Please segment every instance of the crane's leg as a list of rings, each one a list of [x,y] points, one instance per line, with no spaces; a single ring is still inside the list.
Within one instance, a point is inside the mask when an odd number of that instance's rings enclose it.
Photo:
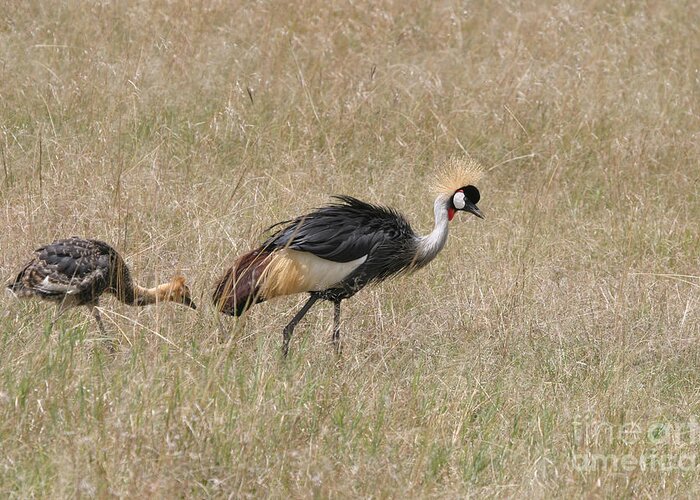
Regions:
[[[290,340],[294,329],[301,319],[305,316],[308,311],[319,298],[316,294],[312,294],[308,300],[292,319],[285,327],[283,330],[283,341],[282,352],[284,357],[286,357],[288,353]]]
[[[93,315],[98,325],[100,331],[102,335],[106,337],[107,333],[102,320],[98,309],[96,306],[92,306],[91,310],[92,308]]]
[[[109,337],[106,330],[100,314],[97,305],[92,305],[91,308],[94,317],[98,325],[99,330],[103,337],[107,338],[107,348],[110,353],[114,353],[116,350],[116,345],[115,340]]]
[[[57,321],[69,308],[70,307],[66,305],[64,301],[63,301],[59,303],[59,304],[54,312],[54,313],[50,326],[49,332],[52,332],[54,326]]]
[[[334,302],[334,329],[332,338],[335,348],[336,353],[338,356],[341,352],[340,335],[340,305],[342,301],[338,300]]]
[[[226,340],[228,335],[220,318],[221,315],[217,313],[216,318],[218,330],[218,341],[223,344]]]

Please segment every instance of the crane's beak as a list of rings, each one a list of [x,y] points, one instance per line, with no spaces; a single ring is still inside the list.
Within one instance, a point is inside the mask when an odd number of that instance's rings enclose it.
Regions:
[[[486,218],[484,216],[478,207],[474,204],[468,201],[467,201],[465,206],[463,210],[469,212],[482,219]]]

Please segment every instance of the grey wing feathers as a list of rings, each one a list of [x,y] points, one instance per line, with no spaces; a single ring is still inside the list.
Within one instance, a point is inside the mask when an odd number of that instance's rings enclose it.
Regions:
[[[366,203],[349,196],[337,196],[339,202],[318,209],[306,215],[290,221],[262,245],[265,249],[286,248],[308,252],[322,258],[337,262],[348,262],[367,255],[375,246],[391,239],[413,235],[410,225],[401,215],[391,209]]]

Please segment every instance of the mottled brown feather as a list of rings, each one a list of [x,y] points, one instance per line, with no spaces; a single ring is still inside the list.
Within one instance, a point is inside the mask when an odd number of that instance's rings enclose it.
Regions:
[[[32,258],[6,287],[18,297],[22,298],[35,297],[60,303],[64,306],[96,305],[102,293],[110,293],[126,304],[142,306],[159,302],[172,301],[196,308],[190,297],[190,292],[185,282],[185,278],[179,275],[168,282],[153,288],[143,288],[133,283],[128,267],[117,251],[105,242],[95,240],[73,237],[55,241],[36,250]]]

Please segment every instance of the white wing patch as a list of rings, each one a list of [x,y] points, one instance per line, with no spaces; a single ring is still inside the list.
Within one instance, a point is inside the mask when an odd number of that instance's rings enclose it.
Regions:
[[[453,203],[455,207],[455,208],[460,210],[465,208],[464,207],[466,206],[465,195],[462,191],[459,191],[454,194],[453,199]]]
[[[54,282],[50,280],[49,276],[47,276],[35,286],[35,289],[41,292],[48,293],[58,293],[75,294],[80,290],[77,287],[61,283]]]
[[[266,299],[303,292],[322,291],[338,284],[367,260],[367,254],[350,262],[340,263],[321,258],[310,253],[288,249],[284,249],[276,253],[272,261],[265,270],[262,278],[261,293]]]
[[[294,259],[303,271],[305,278],[305,284],[309,291],[320,291],[325,290],[339,283],[353,272],[358,267],[366,261],[367,255],[351,261],[343,263],[334,262],[329,260],[318,257],[310,253],[296,251],[292,250]]]

